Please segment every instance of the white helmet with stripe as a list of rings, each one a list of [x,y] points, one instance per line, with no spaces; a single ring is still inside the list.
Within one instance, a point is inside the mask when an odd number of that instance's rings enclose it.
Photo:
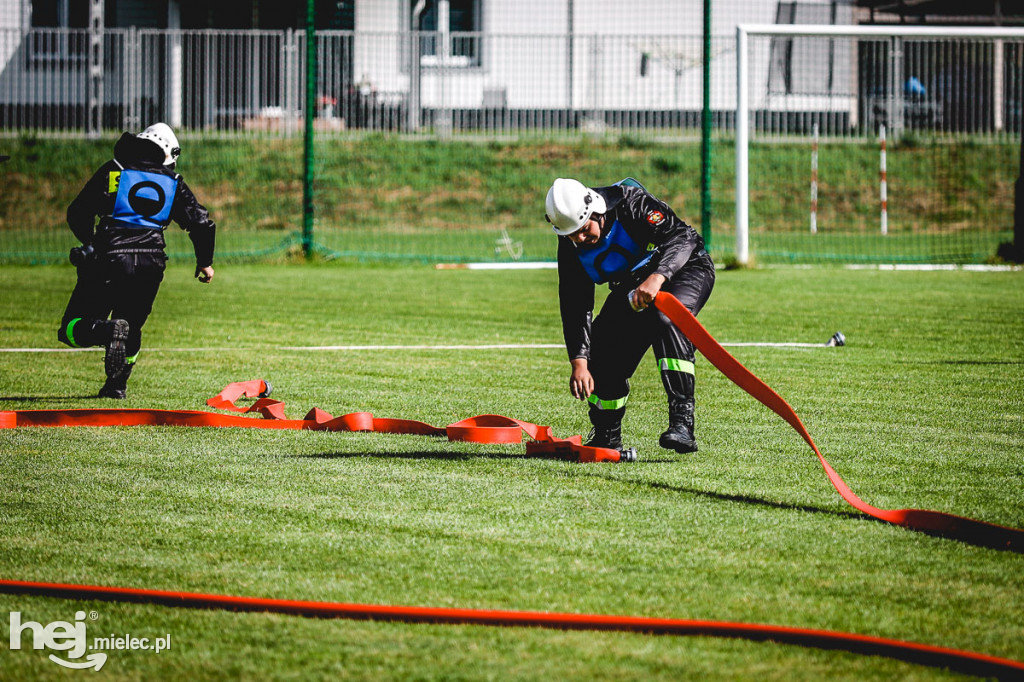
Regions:
[[[548,192],[546,199],[546,218],[557,235],[564,236],[575,233],[585,225],[594,213],[601,214],[606,213],[606,202],[601,195],[574,179],[557,178]]]
[[[172,130],[166,123],[159,122],[149,126],[141,133],[136,136],[140,139],[146,139],[155,142],[164,152],[165,156],[164,165],[172,165],[176,162],[181,150],[177,139]]]

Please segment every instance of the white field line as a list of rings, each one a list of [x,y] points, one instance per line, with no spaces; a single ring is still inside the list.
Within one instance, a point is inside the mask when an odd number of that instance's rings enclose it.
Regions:
[[[330,351],[371,351],[412,350],[509,350],[564,349],[564,344],[489,344],[485,345],[334,345],[312,346],[281,346],[268,349],[307,352]],[[824,343],[774,342],[725,342],[720,345],[728,347],[811,348],[826,348]],[[104,350],[101,346],[89,348],[0,348],[0,353],[57,353],[100,352]],[[235,348],[144,348],[142,352],[165,352],[169,353],[182,352],[231,352],[257,350],[269,350],[262,348]]]
[[[966,264],[962,265],[954,264],[849,264],[843,267],[848,270],[870,270],[893,271],[953,271],[960,270],[964,271],[983,272],[1021,271],[1021,266],[1006,264],[1002,265],[996,264],[989,265],[985,264]]]
[[[918,271],[952,271],[957,270],[983,272],[1010,271],[1020,271],[1023,266],[1007,264],[888,264],[849,264],[842,267],[849,270]],[[555,262],[484,262],[480,263],[443,263],[435,265],[435,269],[499,270],[552,269],[558,267]],[[778,264],[763,267],[775,269],[815,269],[821,266],[811,264],[801,265]]]
[[[360,350],[491,350],[514,349],[549,349],[564,348],[563,344],[490,344],[488,345],[339,345],[317,346],[281,346],[280,350],[313,351],[337,351]]]
[[[476,263],[440,263],[435,265],[435,269],[456,269],[479,270],[513,270],[536,269],[557,269],[557,262],[498,262],[492,263],[488,262]]]

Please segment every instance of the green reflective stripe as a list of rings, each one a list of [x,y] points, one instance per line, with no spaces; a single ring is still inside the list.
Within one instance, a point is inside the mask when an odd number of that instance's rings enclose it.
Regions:
[[[126,364],[130,365],[135,363],[138,357],[139,353],[137,353],[134,355],[126,358],[125,360]]]
[[[628,395],[616,400],[602,400],[592,393],[588,398],[588,401],[600,410],[612,410],[621,408],[625,406],[628,399]]]
[[[660,371],[678,371],[688,373],[694,376],[695,372],[695,366],[693,362],[679,359],[667,358],[663,358],[658,361]]]
[[[76,324],[82,320],[82,318],[73,318],[67,325],[65,332],[69,342],[72,346],[76,347],[80,347],[78,343],[75,340],[73,334],[73,330]]]

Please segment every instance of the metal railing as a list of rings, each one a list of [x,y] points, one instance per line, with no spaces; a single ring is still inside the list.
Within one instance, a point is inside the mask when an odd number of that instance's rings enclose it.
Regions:
[[[681,138],[698,135],[702,100],[702,38],[698,35],[546,35],[466,33],[318,31],[317,35],[318,85],[315,129],[322,132],[383,131],[421,135],[596,134],[609,133]],[[1,130],[73,135],[138,128],[162,119],[176,128],[206,134],[298,135],[304,119],[305,35],[302,31],[191,31],[126,28],[97,31],[65,29],[0,30],[0,126]],[[964,42],[939,38],[922,40],[899,36],[846,38],[802,35],[781,32],[752,47],[749,75],[751,122],[755,129],[771,135],[809,134],[813,121],[826,137],[857,137],[884,123],[893,131],[952,132],[992,135],[1019,129],[1021,118],[1021,45],[1019,41]],[[731,131],[735,125],[736,44],[732,35],[713,38],[711,100],[716,129]]]
[[[425,135],[543,133],[655,132],[674,135],[697,128],[701,103],[701,38],[697,36],[617,36],[497,35],[477,33],[379,33],[324,31],[317,33],[318,77],[316,128],[325,132],[390,131]],[[299,135],[304,115],[305,34],[297,31],[190,31],[125,28],[90,35],[88,30],[60,29],[0,30],[0,126],[3,130],[72,135],[137,128],[157,119],[181,129],[206,133]],[[716,87],[721,105],[726,107],[731,75],[723,69]],[[717,55],[730,50],[731,38],[716,39]]]

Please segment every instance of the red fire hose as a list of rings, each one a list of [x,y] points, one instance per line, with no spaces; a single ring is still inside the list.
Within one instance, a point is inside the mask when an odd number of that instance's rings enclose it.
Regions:
[[[810,446],[820,461],[833,485],[847,503],[859,510],[875,518],[912,529],[970,541],[987,546],[1024,553],[1024,530],[1006,527],[940,512],[915,509],[886,510],[871,506],[855,495],[824,458],[803,424],[791,406],[722,347],[679,300],[665,292],[659,292],[654,301],[655,306],[674,323],[714,366],[740,387],[789,423]]]
[[[0,413],[0,428],[31,426],[206,426],[337,431],[368,431],[430,435],[446,435],[451,440],[491,443],[521,442],[523,431],[532,438],[526,445],[526,455],[558,457],[583,462],[621,462],[625,456],[617,451],[583,445],[581,435],[558,439],[549,427],[495,415],[479,415],[442,428],[411,420],[378,418],[365,411],[337,417],[315,408],[299,420],[285,418],[285,402],[260,396],[249,408],[240,408],[233,402],[243,396],[256,397],[269,391],[263,379],[229,384],[206,403],[212,408],[233,412],[262,414],[263,420],[204,412],[160,410],[23,410]],[[654,299],[654,305],[671,320],[709,361],[738,386],[756,398],[795,429],[811,447],[832,484],[847,503],[869,516],[898,525],[995,548],[1024,553],[1024,530],[945,513],[920,509],[878,509],[861,500],[824,458],[797,414],[781,396],[739,363],[697,320],[676,297],[661,291]]]
[[[607,630],[684,635],[699,634],[781,642],[890,657],[974,674],[1009,679],[1024,679],[1024,663],[971,652],[853,634],[754,624],[598,615],[389,606],[264,599],[111,587],[0,580],[0,592],[160,604],[192,608],[219,608],[240,611],[270,611],[304,616],[411,622],[544,627],[566,629]],[[206,404],[220,410],[262,414],[263,419],[196,411],[129,409],[96,409],[0,411],[0,428],[39,426],[111,426],[152,425],[360,431],[428,435],[481,443],[515,443],[525,431],[533,440],[527,444],[527,453],[568,458],[583,462],[621,461],[621,453],[614,450],[582,446],[580,435],[565,439],[554,438],[551,428],[496,415],[479,415],[442,428],[411,420],[375,418],[371,413],[354,413],[335,418],[316,407],[300,420],[286,419],[283,402],[261,397],[249,407],[236,407],[234,400],[270,392],[264,380],[232,383]],[[830,466],[789,404],[729,354],[678,300],[663,291],[655,298],[654,305],[682,330],[707,359],[726,376],[789,423],[813,449],[838,493],[851,505],[866,514],[897,525],[1019,552],[1024,551],[1024,531],[939,512],[913,509],[886,510],[873,507],[857,497]]]
[[[498,415],[481,415],[460,421],[443,428],[412,420],[375,418],[371,413],[363,412],[334,417],[318,408],[311,409],[302,421],[286,419],[283,402],[263,397],[248,407],[239,407],[233,402],[241,397],[257,397],[270,391],[263,380],[231,383],[207,402],[208,406],[227,411],[263,414],[264,420],[196,411],[116,409],[37,410],[0,411],[0,428],[32,426],[108,426],[155,425],[358,431],[439,436],[446,434],[449,440],[485,443],[519,443],[523,431],[533,439],[526,446],[527,454],[568,458],[582,462],[619,462],[624,455],[616,450],[583,446],[580,435],[561,440],[553,435],[551,428]],[[788,403],[724,349],[677,298],[661,291],[653,302],[693,343],[710,362],[736,384],[789,423],[813,449],[832,484],[848,504],[874,518],[915,530],[938,534],[996,548],[1024,553],[1024,531],[941,512],[915,509],[884,510],[867,504],[851,490],[823,456],[796,413]]]
[[[418,623],[550,628],[568,630],[616,631],[666,635],[702,635],[786,643],[825,649],[838,649],[862,654],[883,656],[970,674],[1016,681],[1024,677],[1024,662],[989,656],[972,652],[889,639],[831,631],[729,622],[561,613],[374,605],[256,598],[183,592],[0,580],[0,592],[89,600],[158,604],[175,607],[202,609],[221,609],[246,612],[276,612],[307,617]]]
[[[371,432],[436,436],[447,436],[450,441],[464,441],[482,443],[520,443],[524,431],[534,440],[527,443],[527,453],[531,455],[561,457],[581,462],[618,462],[624,458],[618,450],[583,446],[579,434],[566,439],[555,438],[551,428],[498,415],[481,415],[465,419],[442,428],[413,420],[378,418],[365,411],[336,417],[318,408],[313,408],[300,420],[286,418],[282,401],[261,397],[248,407],[235,406],[234,401],[242,397],[256,397],[267,392],[267,383],[263,380],[230,383],[217,395],[207,400],[208,405],[217,409],[242,413],[261,413],[264,419],[199,411],[107,408],[91,409],[0,411],[0,428],[76,426],[169,426],[224,427],[351,432]]]

